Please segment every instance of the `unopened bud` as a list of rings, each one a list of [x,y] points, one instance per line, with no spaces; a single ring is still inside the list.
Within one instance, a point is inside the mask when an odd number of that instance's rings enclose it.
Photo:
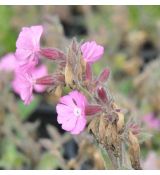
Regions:
[[[97,105],[87,105],[85,108],[85,114],[88,115],[94,115],[101,111],[101,107]]]
[[[99,76],[97,81],[100,82],[104,83],[105,82],[106,82],[109,77],[110,72],[109,69],[105,68],[101,73],[100,76]]]
[[[97,92],[98,96],[102,102],[106,103],[108,100],[105,89],[104,88],[100,86],[99,88],[98,86]]]
[[[55,48],[41,48],[40,50],[40,54],[45,57],[52,60],[61,60],[59,59],[65,60],[65,54],[61,51]]]
[[[130,124],[129,127],[133,134],[135,135],[139,134],[140,130],[140,127],[136,124]]]
[[[44,76],[35,80],[35,83],[41,85],[53,85],[55,82],[55,80],[53,76],[49,75],[45,76]]]

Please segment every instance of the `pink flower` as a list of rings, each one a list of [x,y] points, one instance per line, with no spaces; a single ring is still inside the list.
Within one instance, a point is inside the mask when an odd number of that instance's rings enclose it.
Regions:
[[[73,91],[69,93],[70,94],[62,97],[61,96],[60,102],[56,107],[56,108],[58,115],[57,120],[59,124],[62,124],[62,128],[67,131],[71,132],[71,134],[78,134],[84,130],[86,124],[85,107],[87,105],[87,101],[85,96],[79,92],[77,91]]]
[[[102,56],[104,52],[104,48],[100,45],[99,45],[94,41],[90,41],[92,42],[84,42],[86,43],[82,44],[81,49],[83,57],[86,62],[92,63],[100,59]]]
[[[21,72],[20,73],[21,69],[18,69],[15,74],[15,78],[12,83],[13,90],[20,95],[21,99],[25,102],[23,103],[27,105],[32,101],[33,97],[33,90],[35,90],[37,92],[43,92],[46,88],[46,86],[42,85],[37,85],[36,83],[36,79],[41,77],[47,75],[47,70],[45,66],[43,65],[40,66],[36,68],[31,69],[30,72]]]
[[[157,156],[155,152],[154,151],[150,151],[146,158],[146,160],[142,162],[142,166],[144,170],[154,170],[158,169],[158,161],[159,161]]]
[[[17,62],[14,54],[12,53],[10,53],[6,55],[0,59],[0,69],[1,71],[10,72],[14,71],[17,66]]]
[[[146,123],[149,128],[154,129],[160,129],[160,119],[156,118],[153,113],[152,113],[145,115],[143,118],[144,122]]]
[[[15,54],[18,61],[20,65],[22,65],[30,63],[34,65],[36,65],[38,62],[38,53],[40,50],[40,38],[42,34],[43,30],[43,27],[41,26],[33,26],[31,27],[23,27],[21,32],[20,33],[16,43],[16,48],[17,46],[16,52]]]

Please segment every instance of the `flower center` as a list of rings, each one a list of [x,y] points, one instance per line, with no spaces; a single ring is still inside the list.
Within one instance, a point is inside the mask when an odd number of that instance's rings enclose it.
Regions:
[[[75,109],[74,107],[74,115],[78,117],[82,116],[81,115],[81,109],[76,107]]]

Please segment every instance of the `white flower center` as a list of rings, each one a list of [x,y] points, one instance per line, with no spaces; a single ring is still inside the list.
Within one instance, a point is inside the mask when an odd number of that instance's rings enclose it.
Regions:
[[[74,107],[74,115],[78,117],[82,116],[81,115],[81,109],[76,107],[75,109]]]

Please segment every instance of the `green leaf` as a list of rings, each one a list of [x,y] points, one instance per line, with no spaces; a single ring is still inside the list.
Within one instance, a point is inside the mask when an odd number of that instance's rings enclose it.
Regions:
[[[13,7],[5,6],[0,6],[0,34],[1,32],[0,39],[0,55],[5,54],[3,53],[14,51],[15,49],[15,44],[17,36],[17,32],[12,28],[11,21],[13,15],[12,8]]]

